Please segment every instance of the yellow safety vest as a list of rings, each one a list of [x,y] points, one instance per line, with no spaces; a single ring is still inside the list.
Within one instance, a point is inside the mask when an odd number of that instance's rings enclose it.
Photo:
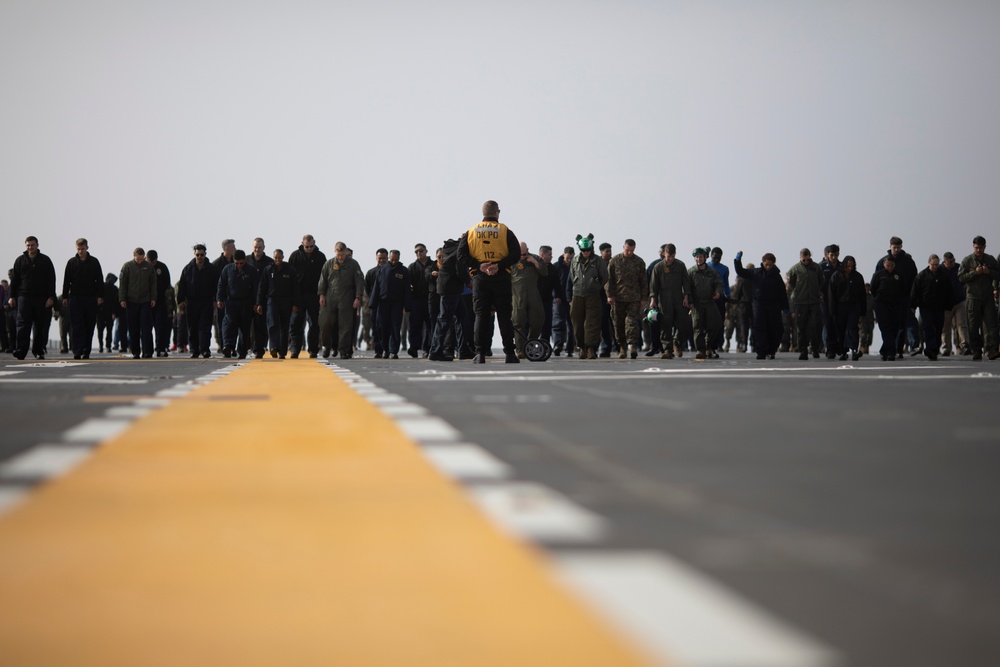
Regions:
[[[467,242],[470,256],[479,263],[490,262],[495,263],[500,261],[508,255],[507,239],[508,229],[504,224],[493,221],[483,221],[467,231]]]

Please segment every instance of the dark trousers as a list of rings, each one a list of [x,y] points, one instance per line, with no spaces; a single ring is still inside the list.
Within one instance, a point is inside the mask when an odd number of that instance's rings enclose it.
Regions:
[[[9,310],[4,301],[4,309],[2,312],[2,321],[0,321],[0,342],[4,350],[13,350],[16,339],[16,311]]]
[[[897,337],[901,329],[901,318],[902,312],[899,306],[882,304],[876,301],[875,308],[876,317],[883,342],[879,352],[883,356],[895,356],[897,353]]]
[[[269,335],[268,330],[267,313],[265,308],[264,312],[259,314],[254,310],[252,317],[252,333],[251,337],[252,345],[252,349],[255,355],[263,355],[267,347],[268,339]]]
[[[697,351],[703,353],[709,350],[717,350],[722,337],[723,329],[723,322],[715,301],[706,303],[695,303],[691,311],[692,321],[694,332],[694,340]]]
[[[380,355],[387,351],[383,346],[382,333],[382,329],[379,313],[380,304],[369,306],[369,313],[371,324],[372,347],[376,353]]]
[[[650,351],[654,353],[663,352],[663,349],[661,339],[661,325],[659,321],[648,322],[649,332],[649,339]]]
[[[720,315],[720,318],[723,324],[723,328],[724,330],[727,312],[727,305],[728,297],[724,296],[715,302],[715,303]],[[720,335],[715,349],[720,351],[723,347],[723,336]]]
[[[289,347],[289,338],[290,322],[292,314],[292,305],[290,300],[272,298],[268,300],[266,316],[268,329],[269,349],[278,352],[281,357],[287,355]]]
[[[753,307],[752,303],[742,302],[737,304],[737,306],[734,311],[736,336],[738,347],[745,351],[749,351],[749,337],[753,315]],[[780,309],[777,309],[778,315],[778,323],[781,324],[781,314]],[[780,345],[780,334],[778,344]]]
[[[429,352],[433,342],[434,334],[436,330],[438,318],[440,313],[441,298],[436,294],[429,298],[428,304],[429,336],[427,342],[427,351]]]
[[[114,317],[112,307],[105,310],[101,310],[98,315],[97,324],[98,339],[100,348],[110,351],[112,346],[112,337],[114,325]],[[106,308],[105,304],[102,308]]]
[[[176,347],[183,350],[188,347],[188,328],[186,311],[178,311],[175,315],[172,325],[174,336],[174,343]]]
[[[462,343],[458,344],[457,352],[460,356],[463,352],[467,355],[475,354],[475,343],[474,334],[475,324],[474,319],[473,296],[471,292],[461,294],[460,302],[456,310],[457,326],[461,329],[463,336]]]
[[[601,354],[610,354],[616,347],[612,325],[611,307],[606,298],[602,292],[601,303]]]
[[[475,334],[476,353],[485,354],[492,348],[493,329],[492,324],[494,310],[501,335],[504,352],[510,354],[515,352],[514,330],[512,319],[512,289],[510,280],[508,275],[488,277],[477,274],[473,280],[473,305],[475,317]],[[567,307],[562,302],[561,307]]]
[[[553,303],[551,299],[547,300],[543,298],[542,302],[544,317],[541,334],[541,339],[550,342],[552,338],[553,314]]]
[[[910,349],[915,350],[919,348],[920,344],[920,326],[916,317],[906,302],[900,307],[900,311],[898,315],[899,325],[896,341],[897,354],[903,355],[904,348],[909,344]]]
[[[216,309],[213,302],[187,300],[187,313],[189,348],[192,353],[200,355],[211,351],[213,315]]]
[[[796,317],[796,325],[798,349],[800,353],[807,353],[811,343],[813,353],[819,353],[822,343],[822,328],[820,303],[814,304],[796,305],[795,309]]]
[[[756,302],[752,304],[753,312],[753,320],[752,324],[754,351],[759,355],[773,355],[777,353],[783,337],[784,328],[781,307],[777,305],[770,305]]]
[[[321,310],[320,315],[322,344],[324,348],[329,347],[338,350],[341,355],[351,355],[353,350],[355,311],[353,304],[355,297],[354,292],[347,292],[326,301],[326,307]]]
[[[222,328],[224,320],[224,308],[218,308],[216,305],[213,310],[213,321],[215,342],[218,348],[224,347],[224,344]]]
[[[69,298],[69,311],[71,322],[71,345],[74,356],[89,356],[92,350],[92,342],[98,316],[99,307],[95,296],[71,296]]]
[[[298,311],[291,316],[290,329],[290,349],[292,353],[298,353],[305,345],[310,354],[319,354],[319,294],[307,294],[301,296],[301,304]],[[304,333],[307,322],[309,326],[308,334]]]
[[[599,294],[593,294],[589,296],[574,296],[571,305],[571,316],[573,324],[575,339],[581,343],[581,348],[593,348],[596,356],[597,348],[600,343],[601,311],[601,299]]]
[[[134,358],[141,354],[144,357],[152,357],[154,349],[153,340],[153,323],[152,308],[149,302],[139,303],[128,302],[126,306],[126,313],[129,337],[129,348]]]
[[[998,350],[998,318],[996,302],[991,298],[982,299],[970,297],[966,299],[967,319],[969,334],[969,345],[974,354],[985,352],[989,354]]]
[[[399,354],[404,306],[402,302],[380,301],[377,309],[383,354]]]
[[[128,351],[128,329],[124,311],[121,311],[118,316],[114,319],[113,336],[113,340],[114,346],[124,352]]]
[[[172,325],[172,319],[168,313],[167,304],[159,302],[152,309],[153,324],[155,335],[155,348],[156,352],[165,352],[169,347]]]
[[[944,320],[944,309],[930,309],[921,307],[920,311],[923,328],[924,338],[924,354],[929,358],[936,358],[940,352],[941,336],[943,330]]]
[[[843,343],[844,329],[838,325],[835,318],[831,313],[827,303],[823,301],[821,308],[823,327],[822,339],[828,356],[846,351],[845,347]]]
[[[429,317],[428,305],[426,301],[418,301],[413,304],[409,313],[409,350],[429,350],[431,343],[431,321]]]
[[[691,318],[689,310],[683,307],[682,303],[675,300],[664,300],[658,296],[658,304],[659,316],[658,327],[660,338],[660,343],[659,347],[661,351],[672,351],[675,346],[682,348],[685,342],[691,335]]]
[[[457,320],[456,315],[460,309],[464,307],[460,294],[447,294],[439,297],[438,301],[437,314],[430,350],[431,355],[444,355],[448,338],[452,334],[455,339],[455,349],[459,350],[468,342],[464,340],[463,327],[456,325]]]
[[[230,300],[226,302],[223,323],[223,343],[226,348],[234,349],[242,357],[246,355],[250,344],[250,334],[252,326],[253,303]]]
[[[31,351],[34,355],[44,355],[48,340],[49,329],[52,317],[51,308],[46,306],[47,297],[22,296],[17,298],[16,339],[15,351],[20,356],[26,356],[28,351],[30,337]]]
[[[572,329],[570,317],[570,308],[564,299],[557,302],[553,302],[553,321],[552,325],[553,341],[554,346],[562,349],[564,346],[567,351],[572,351],[575,346],[575,337]]]
[[[859,347],[859,329],[860,309],[858,305],[842,303],[838,307],[836,314],[832,316],[832,324],[830,330],[834,335],[829,340],[831,345],[837,345],[828,349],[837,354],[844,354],[850,351],[857,351]]]

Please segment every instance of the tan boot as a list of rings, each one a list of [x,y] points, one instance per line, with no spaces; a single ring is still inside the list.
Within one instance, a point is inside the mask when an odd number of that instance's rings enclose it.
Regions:
[[[595,360],[597,359],[596,348],[594,347],[589,347],[588,350],[587,356],[586,358],[591,360]]]

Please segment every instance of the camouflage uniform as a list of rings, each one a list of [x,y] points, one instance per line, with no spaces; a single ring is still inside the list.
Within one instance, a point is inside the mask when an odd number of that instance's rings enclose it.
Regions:
[[[521,333],[515,337],[516,353],[523,356],[526,339],[540,338],[545,318],[544,308],[538,286],[540,278],[548,275],[548,265],[536,255],[530,255],[538,262],[539,268],[525,260],[520,260],[510,268],[512,294],[513,324]]]
[[[337,332],[336,345],[341,355],[348,357],[353,353],[353,334],[355,310],[353,304],[355,298],[361,299],[365,288],[365,277],[357,261],[349,257],[341,263],[334,256],[323,264],[316,291],[325,296],[325,306],[321,309],[319,318],[320,336],[325,351],[334,341],[334,332]]]
[[[611,259],[608,266],[609,279],[606,289],[609,298],[614,298],[612,313],[616,338],[620,349],[620,358],[624,358],[627,346],[631,344],[633,353],[639,349],[641,332],[639,320],[642,305],[648,292],[645,262],[638,255],[626,256],[621,253]]]

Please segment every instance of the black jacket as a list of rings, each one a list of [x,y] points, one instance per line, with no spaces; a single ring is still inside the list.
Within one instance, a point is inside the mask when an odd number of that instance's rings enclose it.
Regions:
[[[192,259],[183,269],[178,285],[177,302],[181,303],[189,301],[206,302],[214,302],[218,285],[218,276],[214,265],[206,261],[202,269],[198,269],[196,259]]]
[[[912,286],[910,296],[910,307],[931,310],[950,310],[954,304],[954,298],[950,277],[947,271],[940,268],[933,272],[928,268],[924,268],[918,275]]]
[[[242,272],[238,269],[238,265],[234,263],[224,267],[218,283],[216,301],[235,304],[252,305],[256,302],[259,279],[258,271],[254,267],[244,264]]]
[[[905,278],[895,271],[890,273],[881,267],[873,276],[870,282],[872,295],[877,303],[887,307],[900,307],[904,305],[909,296],[908,290],[905,286]]]
[[[375,283],[369,298],[369,307],[374,307],[380,304],[393,303],[403,303],[405,308],[409,310],[411,304],[410,269],[398,261],[394,267],[391,263],[386,263],[376,274]]]
[[[827,295],[827,303],[831,314],[835,316],[843,308],[848,308],[853,304],[858,308],[861,318],[866,314],[867,306],[867,297],[863,277],[855,270],[848,274],[841,270],[837,270],[831,277]]]
[[[898,275],[903,282],[903,286],[908,294],[917,275],[918,271],[917,267],[911,255],[901,250],[898,256],[894,256],[895,263],[894,274]],[[891,255],[891,252],[880,258],[875,268],[876,272],[884,268],[883,263],[885,258]]]
[[[774,265],[769,272],[762,266],[751,269],[744,269],[741,259],[734,259],[734,267],[738,276],[749,282],[751,298],[754,305],[759,306],[779,307],[783,311],[789,310],[788,296],[780,269]],[[746,284],[742,288],[746,290]]]
[[[468,277],[468,270],[460,267],[458,259],[458,251],[459,241],[449,238],[442,246],[444,255],[442,265],[437,280],[437,292],[441,295],[454,295],[463,293]]]
[[[25,296],[32,297],[56,298],[56,277],[54,267],[50,259],[39,251],[33,260],[25,250],[15,261],[11,273],[10,294],[8,298]]]
[[[410,272],[410,282],[413,300],[422,303],[428,301],[428,292],[429,290],[426,278],[426,272],[427,268],[434,265],[435,261],[429,261],[425,264],[421,264],[419,261],[415,261],[410,264],[408,268]]]
[[[290,302],[293,307],[299,307],[299,285],[292,269],[286,262],[281,263],[280,269],[273,261],[269,266],[260,271],[260,278],[257,296],[257,305],[265,306],[271,298],[277,301]]]
[[[158,308],[162,304],[166,307],[166,291],[172,287],[171,275],[168,267],[162,262],[157,259],[155,269],[157,284],[157,291],[156,300]]]
[[[91,255],[84,261],[78,255],[74,255],[66,264],[62,289],[61,298],[65,299],[71,296],[85,296],[104,299],[104,275],[99,261]]]
[[[423,278],[427,287],[427,297],[428,303],[436,302],[438,298],[437,283],[437,276],[433,272],[439,272],[439,267],[436,260],[428,263],[423,273]]]
[[[318,295],[318,285],[323,266],[327,260],[325,254],[317,247],[311,253],[307,253],[300,244],[298,249],[292,252],[287,262],[291,267],[299,284],[299,293],[301,297]]]

